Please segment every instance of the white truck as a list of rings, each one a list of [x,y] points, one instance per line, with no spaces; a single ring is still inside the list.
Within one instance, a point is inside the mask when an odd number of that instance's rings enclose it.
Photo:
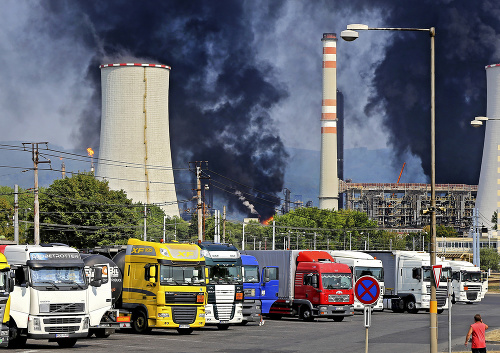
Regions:
[[[476,267],[471,263],[466,261],[448,260],[448,262],[452,270],[452,286],[453,290],[452,297],[452,303],[459,302],[464,302],[468,303],[479,302],[482,298],[481,294],[482,290],[482,276],[480,268]]]
[[[484,271],[482,273],[482,289],[480,295],[481,295],[481,299],[484,299],[485,294],[488,292],[488,286],[489,288],[488,281],[488,277],[489,273]]]
[[[431,286],[431,281],[433,274],[432,268],[430,264],[430,254],[425,252],[393,250],[395,251],[373,251],[371,250],[366,252],[382,261],[384,269],[385,290],[384,297],[384,308],[390,309],[396,312],[404,312],[405,310],[411,313],[416,313],[420,310],[429,310],[430,306]],[[446,262],[442,262],[438,257],[435,264],[443,266],[441,274],[440,284],[436,292],[438,313],[442,313],[444,309],[448,309],[447,286],[447,279],[451,277],[451,269]]]
[[[361,276],[369,275],[375,278],[379,283],[381,293],[378,300],[372,307],[373,310],[378,311],[383,311],[384,277],[384,273],[382,261],[373,257],[373,256],[360,251],[330,250],[329,253],[336,262],[348,265],[351,269],[354,279],[353,278],[354,284]],[[354,310],[364,310],[364,305],[355,298],[354,305]]]
[[[23,347],[28,338],[33,339],[47,339],[51,342],[56,341],[60,347],[68,348],[74,346],[78,338],[88,337],[90,319],[95,313],[102,315],[106,310],[100,306],[109,307],[110,303],[106,303],[106,299],[95,301],[90,300],[102,282],[102,275],[101,268],[96,268],[93,276],[94,280],[89,283],[84,272],[84,264],[78,251],[70,247],[62,245],[7,245],[0,248],[10,264],[14,278],[14,289],[11,294],[9,347]]]
[[[238,324],[243,322],[243,305],[244,297],[242,267],[242,262],[240,254],[238,250],[235,246],[228,244],[205,242],[201,242],[198,246],[202,249],[200,254],[205,257],[205,264],[208,269],[207,298],[207,303],[205,309],[205,315],[206,325],[216,324],[219,329],[223,330],[228,329],[230,324]]]

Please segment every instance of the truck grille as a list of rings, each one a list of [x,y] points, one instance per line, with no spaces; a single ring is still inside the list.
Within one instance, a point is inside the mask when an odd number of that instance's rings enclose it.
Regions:
[[[214,314],[215,318],[219,320],[226,321],[233,319],[235,311],[235,306],[231,304],[225,304],[227,305],[221,304],[217,304],[215,305],[214,306]]]
[[[436,294],[437,305],[438,307],[442,307],[446,304],[447,294],[447,288],[443,287],[439,287],[438,289],[437,287]],[[430,293],[430,290],[429,291]]]
[[[50,304],[49,307],[49,312],[52,313],[67,313],[72,312],[70,313],[79,312],[84,312],[85,307],[85,303],[69,303],[65,304]],[[47,311],[42,311],[42,305],[41,305],[40,312],[45,312]]]
[[[45,318],[47,319],[43,319],[43,323],[46,324],[50,324],[55,325],[55,324],[59,325],[64,324],[68,324],[81,323],[82,318]]]
[[[197,301],[197,293],[187,292],[189,293],[165,293],[165,299],[167,304],[168,304],[175,303],[173,304],[182,303],[196,303]]]
[[[480,293],[476,292],[467,291],[466,294],[468,300],[476,300],[478,296],[478,294]]]
[[[79,326],[57,326],[55,327],[46,327],[45,330],[46,332],[51,333],[73,333],[79,330]]]
[[[194,322],[196,318],[197,307],[192,307],[176,306],[172,308],[173,314],[173,319],[176,324],[190,324]]]
[[[349,295],[329,295],[328,297],[328,301],[331,302],[349,302]]]

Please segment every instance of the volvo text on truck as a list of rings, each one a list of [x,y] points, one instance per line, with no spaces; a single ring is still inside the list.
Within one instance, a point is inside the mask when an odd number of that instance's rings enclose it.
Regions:
[[[175,329],[182,334],[190,334],[194,329],[205,326],[206,280],[205,261],[198,246],[193,244],[177,243],[159,243],[143,241],[136,239],[129,239],[126,250],[119,253],[113,257],[113,261],[117,264],[123,274],[123,288],[121,297],[116,304],[117,308],[128,310],[132,313],[132,329],[137,333],[147,333],[153,328],[170,328]]]
[[[448,260],[448,262],[452,270],[452,303],[460,302],[471,303],[481,301],[482,281],[482,277],[481,270],[468,261]]]
[[[271,306],[278,297],[279,281],[279,268],[275,266],[264,267],[260,271],[258,261],[254,256],[241,254],[243,269],[243,287],[244,291],[243,314],[243,323],[261,321],[263,315],[268,315]]]
[[[433,272],[430,262],[430,253],[414,251],[404,251],[400,250],[388,251],[383,250],[379,251],[370,250],[366,252],[383,262],[384,272],[385,289],[384,298],[384,308],[390,309],[396,312],[404,312],[405,310],[411,313],[416,313],[420,310],[429,310],[430,304],[431,283]],[[451,277],[451,269],[447,263],[436,258],[436,265],[442,265],[440,284],[436,291],[438,312],[439,313],[448,308],[447,291],[447,279]]]
[[[372,310],[379,311],[383,311],[384,278],[384,274],[382,261],[377,259],[370,255],[360,251],[338,250],[331,250],[328,251],[336,262],[345,264],[349,266],[353,274],[354,280],[354,284],[361,276],[369,275],[373,277],[378,281],[380,288],[380,296],[376,303],[372,306]],[[354,306],[354,310],[364,310],[365,305],[360,302],[355,297]]]
[[[199,245],[202,250],[202,254],[205,258],[208,274],[206,316],[206,324],[215,324],[219,329],[223,330],[228,328],[230,324],[242,323],[243,319],[242,309],[244,297],[243,288],[242,263],[239,251],[235,246],[228,244],[205,242],[201,242]]]
[[[9,345],[15,347],[23,346],[28,338],[33,339],[46,339],[57,342],[61,347],[73,347],[79,338],[88,337],[90,310],[101,310],[97,307],[89,308],[89,296],[91,291],[100,285],[100,269],[95,269],[94,282],[87,282],[84,270],[84,264],[78,251],[68,246],[50,245],[14,245],[0,246],[0,251],[4,254],[14,273],[15,286],[11,294],[10,317],[10,330]]]
[[[284,316],[298,316],[305,321],[310,321],[316,318],[330,318],[336,321],[341,321],[347,316],[352,316],[354,299],[352,273],[347,265],[335,262],[329,253],[324,251],[278,250],[248,250],[243,253],[256,257],[260,267],[275,266],[279,268],[280,277],[278,298],[271,306],[269,313],[271,318],[280,318]]]

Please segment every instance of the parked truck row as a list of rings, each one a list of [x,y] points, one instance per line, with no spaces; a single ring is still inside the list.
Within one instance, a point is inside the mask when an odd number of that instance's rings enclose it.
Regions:
[[[263,316],[278,319],[285,316],[298,317],[306,322],[317,318],[328,318],[339,322],[364,306],[354,299],[354,281],[367,274],[378,280],[381,290],[381,299],[372,306],[376,310],[388,309],[398,312],[407,311],[411,313],[429,309],[432,270],[428,253],[411,251],[371,251],[257,250],[240,251],[232,245],[204,242],[199,244],[171,243],[166,244],[130,239],[127,245],[96,248],[82,252],[62,244],[0,246],[0,346],[22,347],[28,339],[44,339],[55,342],[62,347],[73,347],[78,339],[93,336],[105,338],[118,329],[131,329],[137,333],[145,333],[154,328],[175,329],[181,334],[189,334],[196,328],[212,324],[225,331],[232,324],[244,324],[248,322],[263,322]],[[437,289],[438,313],[448,307],[447,281],[450,280],[453,288],[452,301],[471,303],[481,301],[487,289],[487,282],[478,268],[467,262],[438,260],[442,266],[441,283]]]

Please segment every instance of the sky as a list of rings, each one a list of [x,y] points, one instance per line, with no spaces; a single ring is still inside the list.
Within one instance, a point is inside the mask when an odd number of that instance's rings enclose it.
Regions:
[[[101,109],[99,64],[118,62],[142,62],[166,64],[172,67],[170,78],[170,132],[174,166],[186,168],[189,161],[208,160],[210,170],[225,177],[218,196],[232,208],[246,210],[248,200],[263,217],[270,214],[282,195],[287,167],[291,161],[290,148],[319,151],[322,83],[322,33],[341,33],[349,23],[363,23],[373,27],[436,28],[436,183],[478,184],[484,129],[471,129],[470,120],[486,112],[486,65],[500,62],[500,5],[497,1],[441,0],[406,0],[404,6],[397,0],[318,0],[304,1],[294,0],[142,1],[110,0],[106,1],[76,0],[27,1],[3,0],[0,7],[0,141],[49,142],[54,145],[84,151],[88,146],[98,151]],[[345,149],[384,150],[379,164],[347,177],[355,182],[379,179],[379,175],[392,175],[394,183],[404,162],[406,167],[400,182],[428,182],[430,170],[430,41],[427,32],[364,31],[355,42],[337,41],[337,85],[345,100]],[[349,163],[346,159],[344,168],[349,172]]]

